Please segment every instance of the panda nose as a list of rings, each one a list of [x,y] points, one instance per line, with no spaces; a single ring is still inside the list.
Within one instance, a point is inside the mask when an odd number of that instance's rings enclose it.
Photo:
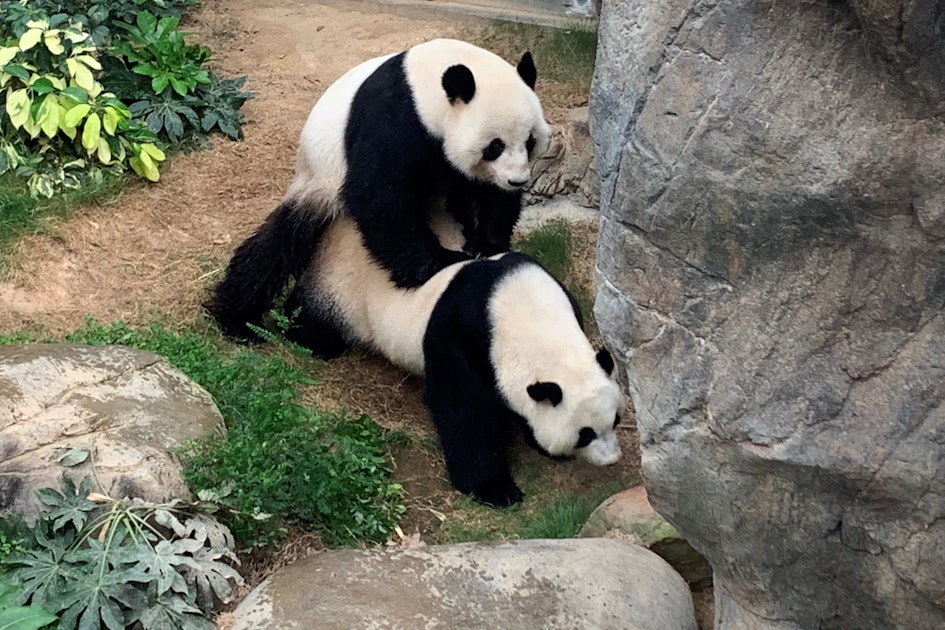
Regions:
[[[521,187],[525,185],[528,181],[527,177],[526,179],[520,179],[522,180],[514,179],[508,179],[508,184],[513,187]]]

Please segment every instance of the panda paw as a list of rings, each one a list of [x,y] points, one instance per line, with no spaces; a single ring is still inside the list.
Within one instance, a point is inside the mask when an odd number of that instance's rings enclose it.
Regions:
[[[479,502],[491,507],[500,508],[508,507],[515,504],[523,501],[524,495],[518,486],[511,480],[504,481],[496,480],[482,485],[471,493],[473,498]]]

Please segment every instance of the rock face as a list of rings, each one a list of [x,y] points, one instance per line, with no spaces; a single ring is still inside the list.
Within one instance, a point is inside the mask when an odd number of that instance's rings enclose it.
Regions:
[[[599,179],[593,165],[593,148],[588,125],[588,108],[582,107],[568,111],[564,124],[554,126],[548,151],[536,163],[532,172],[532,180],[528,188],[527,204],[536,203],[544,199],[566,195],[576,204],[597,210],[600,200]]]
[[[651,502],[714,566],[718,629],[945,628],[945,213],[945,29],[943,0],[822,2],[628,0],[604,4],[590,113],[602,198],[596,313],[601,331],[620,364],[637,412],[644,470]]]
[[[278,628],[317,628],[321,630],[353,630],[387,628],[505,629],[514,630],[593,628],[597,630],[696,630],[692,603],[686,583],[661,558],[642,548],[620,541],[604,539],[532,540],[503,543],[473,543],[390,551],[339,550],[312,555],[280,570],[254,590],[236,609],[234,630],[274,630]]]
[[[0,346],[0,515],[16,511],[31,523],[42,506],[33,492],[40,487],[59,488],[59,479],[65,470],[77,482],[92,472],[93,462],[96,476],[111,497],[135,496],[154,501],[190,496],[177,462],[168,450],[186,440],[222,430],[222,418],[208,393],[157,355],[118,346],[86,346],[63,344],[36,344],[20,346]],[[72,461],[59,459],[73,449],[90,453],[82,463],[66,467]]]

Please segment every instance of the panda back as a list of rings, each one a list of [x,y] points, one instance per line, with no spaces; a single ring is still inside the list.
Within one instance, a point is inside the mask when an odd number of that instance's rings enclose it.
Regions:
[[[345,134],[353,100],[362,84],[387,61],[396,55],[390,54],[367,60],[349,70],[326,89],[311,111],[300,135],[295,174],[286,195],[287,198],[306,198],[310,196],[333,199],[337,197],[344,182],[348,166],[345,153]]]

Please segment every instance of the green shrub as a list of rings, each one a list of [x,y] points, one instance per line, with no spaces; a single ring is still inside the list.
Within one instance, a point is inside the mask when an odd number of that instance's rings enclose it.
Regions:
[[[211,52],[203,46],[187,44],[178,28],[180,14],[196,0],[20,0],[5,2],[0,17],[0,105],[7,115],[0,119],[0,174],[10,171],[28,179],[33,195],[48,197],[61,190],[103,180],[103,172],[121,172],[129,168],[142,178],[157,182],[160,162],[164,160],[163,148],[182,146],[217,129],[232,139],[240,137],[241,106],[253,94],[241,91],[245,78],[223,79],[205,67]]]
[[[86,477],[78,487],[64,474],[60,490],[41,488],[36,493],[46,507],[39,515],[33,530],[33,545],[4,559],[5,578],[21,588],[9,598],[12,606],[27,604],[60,614],[58,629],[65,630],[106,627],[110,630],[172,628],[184,630],[208,630],[214,627],[208,618],[216,603],[226,603],[232,598],[234,586],[243,582],[231,564],[235,562],[232,534],[206,513],[207,505],[177,501],[157,504],[135,499],[118,500],[92,491],[92,478]],[[46,623],[55,620],[47,614]]]

